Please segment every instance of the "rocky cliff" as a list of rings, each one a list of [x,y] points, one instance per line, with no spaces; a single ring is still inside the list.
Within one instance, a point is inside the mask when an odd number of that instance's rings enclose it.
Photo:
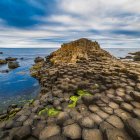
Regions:
[[[3,140],[56,140],[69,140],[73,139],[80,140],[82,139],[87,140],[136,140],[140,139],[140,64],[129,61],[121,61],[112,56],[107,52],[100,48],[99,44],[97,42],[93,42],[87,39],[81,39],[63,45],[55,52],[46,58],[46,61],[36,63],[31,70],[32,75],[40,81],[41,91],[37,98],[24,105],[22,109],[19,110],[12,108],[7,115],[0,116],[0,139]]]

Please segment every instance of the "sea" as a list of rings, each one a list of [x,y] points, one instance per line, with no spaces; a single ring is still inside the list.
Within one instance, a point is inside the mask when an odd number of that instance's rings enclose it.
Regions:
[[[36,97],[40,91],[40,87],[38,81],[34,78],[30,76],[30,69],[34,63],[34,59],[39,56],[42,57],[44,57],[48,55],[52,52],[58,49],[56,48],[0,48],[0,52],[3,52],[3,54],[0,54],[0,59],[4,59],[8,57],[13,57],[18,58],[17,62],[18,61],[20,65],[20,67],[12,70],[8,73],[2,73],[0,72],[0,113],[4,112],[8,106],[12,104],[16,104],[21,105]],[[109,52],[116,57],[123,57],[127,56],[129,52],[133,52],[140,51],[140,48],[104,48],[105,50]],[[0,67],[0,71],[4,70],[8,69],[8,66],[6,65],[1,65]]]

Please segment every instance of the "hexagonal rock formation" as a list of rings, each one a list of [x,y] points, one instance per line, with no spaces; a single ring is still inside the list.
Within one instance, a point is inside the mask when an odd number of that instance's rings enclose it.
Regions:
[[[140,64],[135,62],[123,60],[124,61],[118,60],[107,52],[100,48],[98,43],[85,39],[81,39],[62,45],[62,47],[47,57],[45,62],[40,62],[34,65],[31,69],[31,74],[39,80],[41,87],[41,91],[37,98],[24,105],[21,110],[14,106],[8,110],[7,114],[0,115],[0,140],[52,140],[67,140],[71,139],[96,140],[136,140],[140,139]]]

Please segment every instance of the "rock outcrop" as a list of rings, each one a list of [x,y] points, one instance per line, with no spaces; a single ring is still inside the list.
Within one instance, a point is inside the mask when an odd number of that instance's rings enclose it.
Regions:
[[[106,56],[110,57],[112,56],[108,53],[102,50],[101,49],[99,45],[96,41],[94,42],[91,41],[87,39],[83,38],[75,41],[69,42],[71,43],[66,43],[61,46],[61,48],[54,52],[50,55],[50,61],[55,64],[62,63],[76,63],[79,59],[83,59],[88,60],[91,53],[92,51],[92,55],[97,56],[97,60],[99,56]],[[100,52],[98,51],[101,50]]]
[[[7,61],[2,59],[0,59],[0,65],[7,64]]]
[[[75,139],[102,140],[136,140],[140,139],[140,68],[140,64],[135,62],[127,61],[121,61],[112,56],[107,52],[100,48],[99,44],[86,39],[82,39],[65,44],[59,49],[46,58],[46,62],[40,62],[34,65],[31,71],[32,75],[39,80],[41,87],[41,91],[37,98],[27,104],[25,104],[21,110],[17,112],[13,110],[6,114],[0,115],[0,139],[3,140],[7,139],[10,140],[28,139],[39,140],[54,140],[58,139],[63,140]]]
[[[16,61],[12,61],[8,62],[8,68],[10,69],[14,69],[19,67],[19,63]]]

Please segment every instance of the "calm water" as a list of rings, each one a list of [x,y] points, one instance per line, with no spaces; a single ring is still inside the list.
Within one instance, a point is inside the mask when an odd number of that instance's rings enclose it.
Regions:
[[[44,56],[46,56],[55,50],[57,49],[6,49],[1,49],[0,47],[0,52],[3,52],[3,54],[0,54],[0,59],[3,59],[9,57],[14,57],[18,58],[18,61],[21,67],[18,68],[13,70],[8,73],[0,73],[0,112],[1,112],[3,108],[7,108],[9,104],[15,103],[22,104],[22,101],[31,99],[35,97],[39,92],[40,89],[38,81],[30,76],[29,68],[34,64],[34,58],[38,56],[46,57]],[[0,65],[0,70],[3,70],[8,69],[7,65],[2,65],[1,67]],[[20,59],[23,58],[23,60]]]
[[[0,73],[0,111],[5,108],[6,108],[12,103],[21,103],[21,101],[31,99],[35,97],[39,92],[40,89],[38,81],[30,76],[29,72],[29,68],[34,64],[34,58],[38,56],[42,56],[43,57],[48,55],[52,52],[56,50],[57,49],[6,49],[8,48],[4,49],[0,48],[0,52],[3,52],[3,54],[0,54],[0,59],[3,59],[10,56],[10,57],[14,57],[18,58],[18,61],[21,67],[20,67],[5,74],[4,73]],[[110,52],[113,55],[117,57],[122,57],[126,56],[129,52],[133,52],[140,51],[140,47],[139,49],[135,48],[131,49],[125,48],[120,49],[116,48],[112,49],[113,48],[107,48],[106,50]],[[2,65],[4,66],[0,66],[0,70],[4,70],[7,69],[7,65]],[[23,58],[23,60],[19,59],[22,58]]]

